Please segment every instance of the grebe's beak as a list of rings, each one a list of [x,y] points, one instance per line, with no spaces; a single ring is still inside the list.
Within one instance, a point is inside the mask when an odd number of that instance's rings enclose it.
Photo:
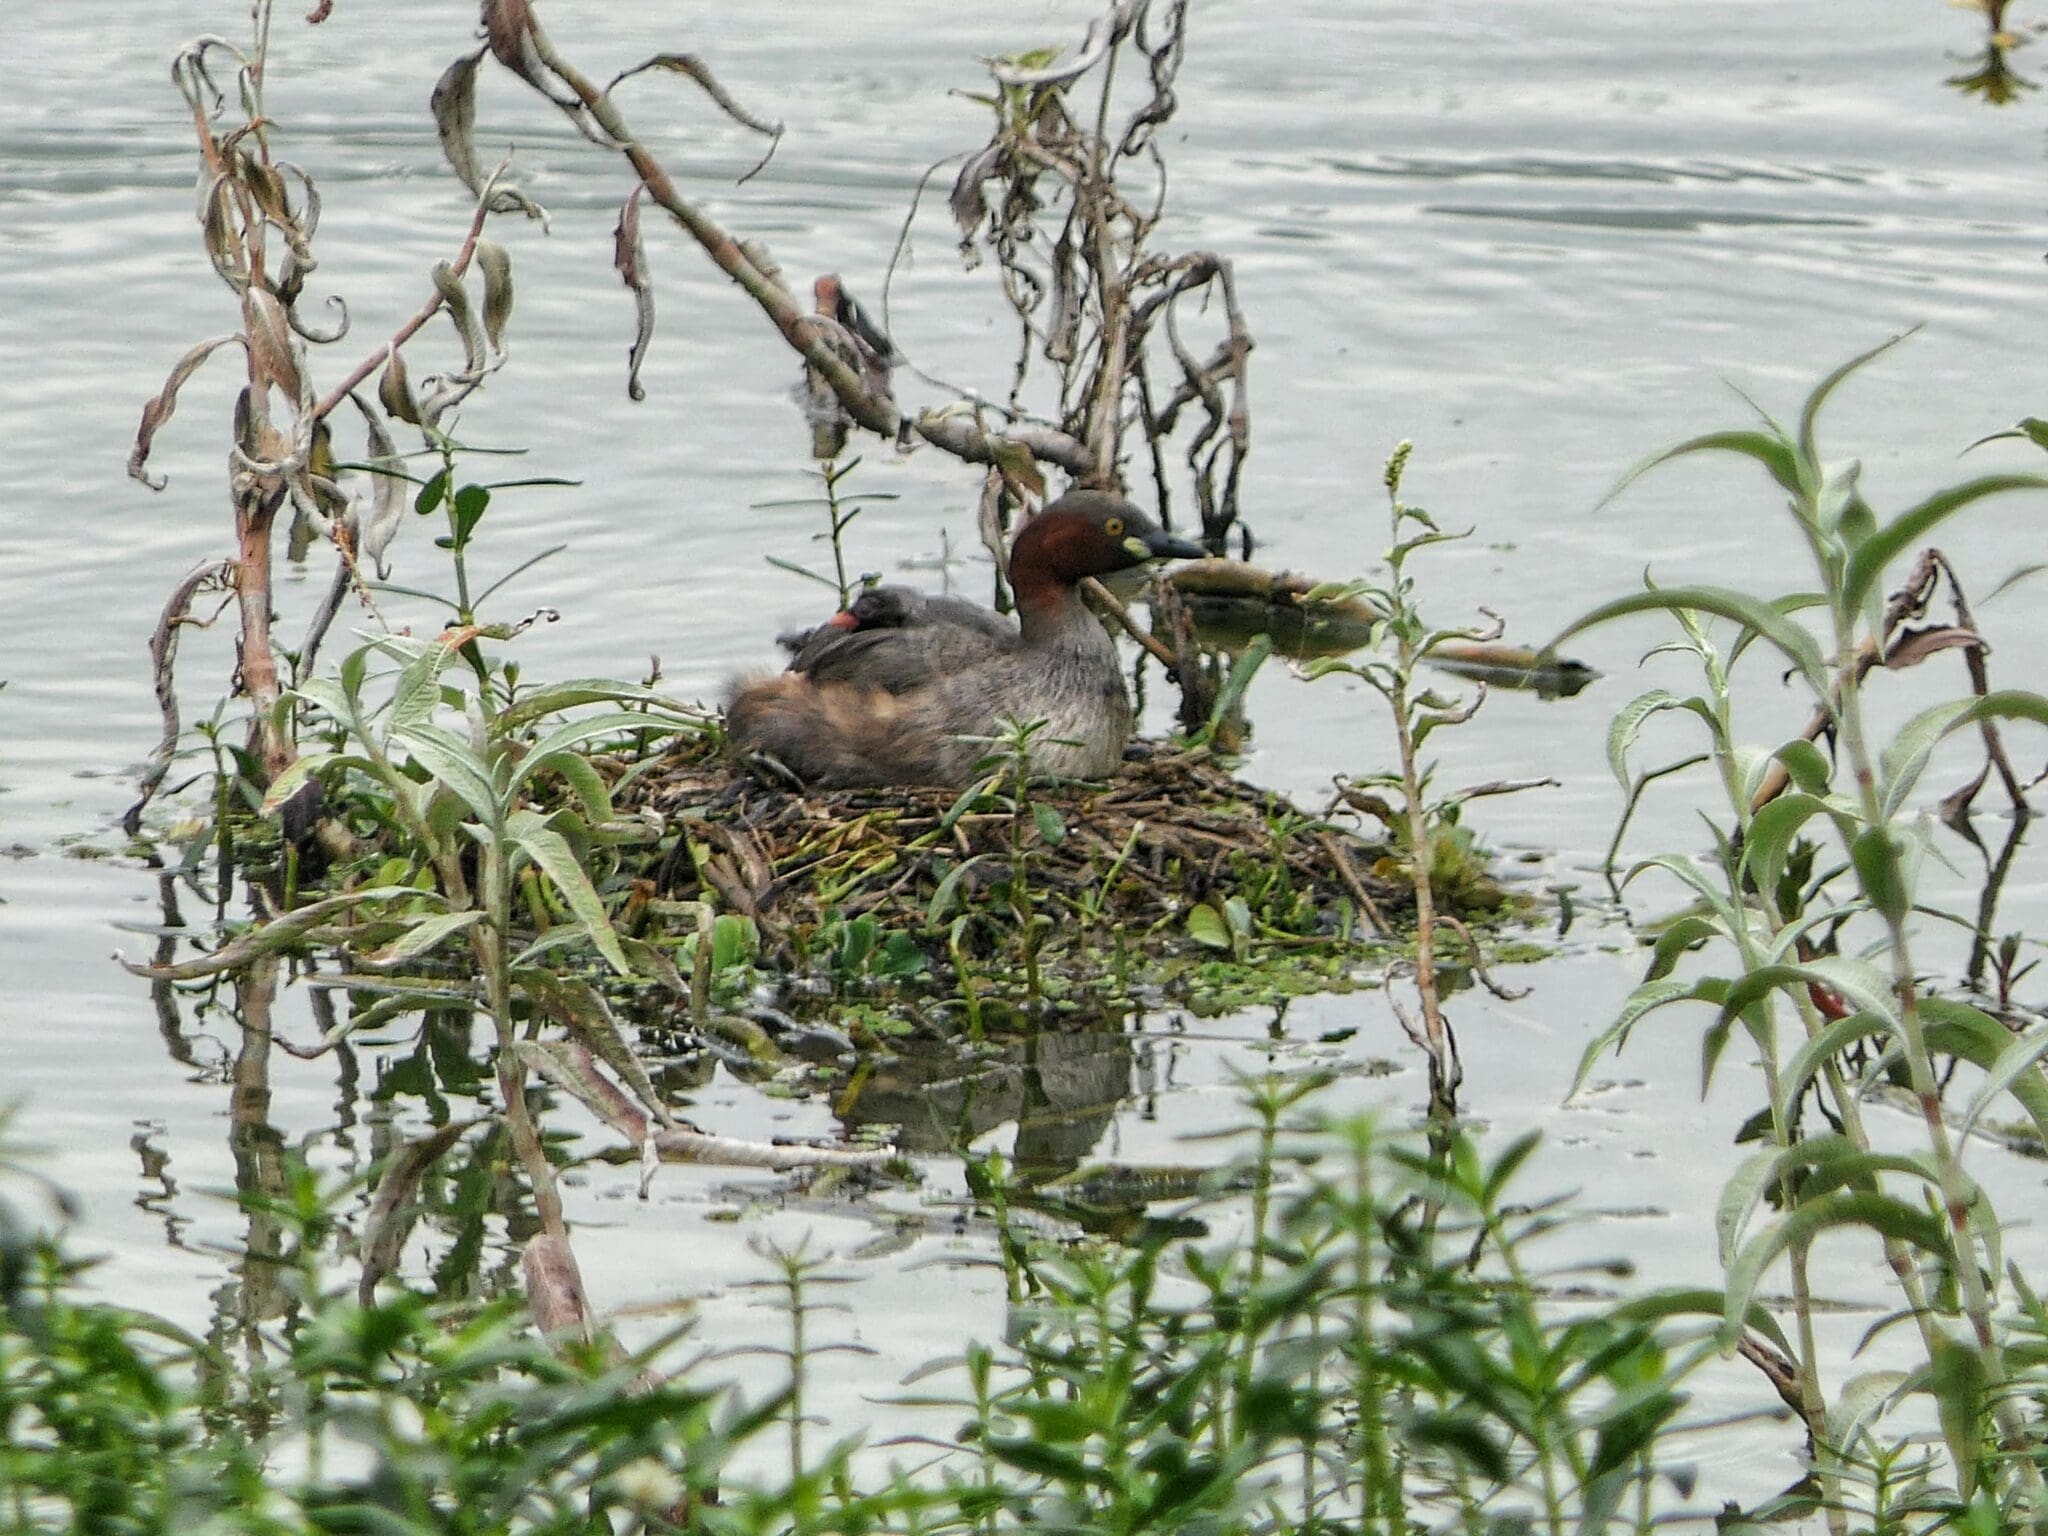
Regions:
[[[1126,549],[1138,559],[1207,559],[1208,551],[1200,545],[1156,527],[1143,535],[1130,537],[1124,541]]]

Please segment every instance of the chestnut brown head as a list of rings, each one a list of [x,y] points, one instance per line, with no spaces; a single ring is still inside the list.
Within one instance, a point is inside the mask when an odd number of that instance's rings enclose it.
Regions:
[[[1202,558],[1207,552],[1197,544],[1170,534],[1132,503],[1105,491],[1073,491],[1045,507],[1024,526],[1013,543],[1010,563],[1011,579],[1022,603],[1028,590],[1048,584],[1069,587],[1085,577],[1106,575],[1161,558]]]

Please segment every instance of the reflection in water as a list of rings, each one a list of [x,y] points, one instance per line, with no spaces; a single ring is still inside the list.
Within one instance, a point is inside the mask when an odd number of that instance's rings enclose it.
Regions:
[[[286,1282],[289,1234],[282,1218],[289,1201],[289,1178],[282,1136],[270,1121],[272,1017],[281,959],[274,955],[254,962],[234,983],[230,1015],[239,1026],[240,1040],[232,1060],[228,1143],[234,1160],[235,1191],[247,1223],[226,1280],[214,1293],[214,1317],[208,1340],[224,1355],[244,1361],[247,1381],[263,1382],[269,1348],[262,1325],[293,1316],[297,1300]],[[270,1429],[271,1407],[257,1390],[242,1404],[255,1434]]]
[[[1131,1090],[1132,1053],[1129,1036],[1117,1029],[1059,1030],[1044,1027],[993,1049],[919,1051],[878,1061],[841,1100],[841,1115],[849,1131],[876,1124],[900,1126],[895,1142],[907,1152],[946,1153],[960,1149],[999,1125],[1014,1122],[1017,1127],[1013,1158],[1021,1176],[1038,1181],[1074,1170],[1094,1149]]]
[[[170,1155],[156,1141],[166,1131],[162,1122],[150,1122],[139,1126],[130,1139],[130,1147],[137,1155],[143,1184],[135,1198],[135,1206],[162,1220],[167,1247],[186,1248],[183,1234],[191,1221],[179,1214],[175,1203],[180,1188],[170,1172]]]
[[[1989,105],[2000,106],[2010,104],[2024,94],[2038,89],[2038,83],[2013,70],[2008,57],[2015,43],[2007,34],[1997,34],[1987,41],[1983,51],[1967,70],[1948,76],[1945,83],[1965,94],[1980,97]]]
[[[2006,29],[2004,20],[2009,0],[1978,0],[1977,7],[1985,13],[1987,33],[1983,50],[1964,71],[1948,76],[1945,83],[1966,95],[1980,97],[1987,105],[2000,106],[2010,104],[2025,93],[2039,89],[2036,82],[2020,74],[2012,67],[2009,55],[2027,40],[2020,35]]]

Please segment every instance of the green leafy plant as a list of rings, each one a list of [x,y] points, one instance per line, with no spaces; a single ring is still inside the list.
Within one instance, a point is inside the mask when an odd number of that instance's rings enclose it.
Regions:
[[[1823,1507],[1838,1531],[1896,1497],[1899,1450],[1881,1434],[1885,1416],[1917,1396],[1932,1400],[1945,1457],[1913,1471],[1915,1510],[1974,1529],[1982,1514],[2002,1528],[2042,1529],[2044,1438],[2022,1404],[2043,1387],[2042,1358],[2015,1329],[2014,1305],[2027,1315],[2033,1293],[2001,1257],[2001,1218],[1963,1164],[1963,1137],[1994,1103],[2007,1101],[2048,1129],[2048,1030],[2017,1035],[1985,1011],[1932,989],[1922,971],[1918,873],[1935,831],[1915,795],[1940,745],[1966,731],[1980,732],[1992,761],[2003,762],[1998,722],[2048,723],[2048,700],[2033,692],[1990,689],[1957,583],[1958,623],[1920,626],[1946,562],[1925,553],[1887,596],[1887,574],[1950,517],[1995,495],[2048,489],[2043,476],[1995,473],[1945,488],[1887,517],[1863,497],[1858,466],[1822,460],[1816,423],[1831,393],[1886,347],[1839,367],[1810,394],[1792,430],[1766,418],[1758,426],[1706,434],[1651,457],[1622,482],[1679,456],[1730,452],[1762,467],[1785,498],[1794,543],[1808,556],[1812,590],[1759,594],[1710,585],[1657,588],[1600,605],[1556,638],[1640,612],[1669,616],[1704,685],[1690,696],[1654,689],[1625,706],[1610,732],[1610,754],[1631,801],[1664,770],[1631,776],[1627,758],[1646,719],[1667,711],[1696,723],[1723,807],[1710,857],[1661,853],[1632,865],[1623,884],[1655,871],[1679,881],[1695,905],[1658,935],[1646,979],[1586,1054],[1580,1076],[1651,1014],[1680,1003],[1704,1005],[1703,1063],[1710,1080],[1737,1031],[1753,1045],[1766,1101],[1750,1124],[1761,1145],[1726,1184],[1719,1219],[1727,1282],[1725,1336],[1761,1362],[1808,1428]],[[1885,1328],[1908,1327],[1919,1348],[1918,1369],[1853,1377],[1830,1389],[1816,1345],[1809,1268],[1814,1243],[1841,1231],[1881,1248],[1903,1303]],[[1971,655],[1973,692],[1925,710],[1885,737],[1870,727],[1865,697],[1879,675],[1949,649]],[[1738,729],[1736,667],[1744,657],[1773,654],[1813,697],[1811,726],[1791,742],[1751,744]],[[1789,1273],[1796,1331],[1788,1351],[1747,1340],[1743,1319],[1766,1276],[1782,1261]],[[1874,1141],[1862,1105],[1871,1082],[1895,1078],[1916,1109],[1922,1144],[1897,1152]],[[1982,1074],[1961,1111],[1943,1093],[1960,1062]]]
[[[845,531],[870,504],[898,500],[896,493],[878,492],[846,494],[840,488],[862,462],[857,457],[842,463],[835,458],[812,472],[822,484],[823,498],[756,503],[757,509],[766,510],[794,506],[823,506],[828,527],[814,538],[830,543],[834,571],[830,578],[808,567],[770,555],[765,557],[771,565],[835,590],[839,608],[846,609],[857,592],[857,579],[849,579],[845,548]]]
[[[1423,749],[1436,730],[1467,722],[1485,702],[1484,682],[1467,703],[1420,684],[1418,672],[1443,646],[1498,639],[1503,627],[1496,618],[1482,627],[1436,628],[1423,618],[1407,563],[1419,551],[1468,536],[1444,532],[1426,510],[1401,500],[1401,483],[1413,445],[1403,441],[1388,459],[1384,473],[1393,542],[1384,556],[1390,574],[1384,583],[1365,580],[1316,586],[1302,600],[1305,606],[1363,600],[1379,612],[1363,659],[1324,657],[1306,663],[1303,670],[1311,680],[1339,674],[1361,679],[1384,699],[1395,727],[1399,770],[1352,781],[1343,796],[1352,806],[1385,820],[1405,857],[1416,900],[1414,979],[1421,1017],[1417,1022],[1400,1013],[1406,1031],[1428,1057],[1432,1105],[1443,1115],[1453,1112],[1461,1074],[1455,1037],[1443,1013],[1438,982],[1440,898],[1454,882],[1470,890],[1480,880],[1469,832],[1458,825],[1459,808],[1469,794],[1433,795],[1434,765],[1423,758]],[[1476,945],[1462,923],[1448,919],[1476,955]],[[1390,809],[1377,794],[1382,789],[1398,794],[1399,804]],[[1515,787],[1494,784],[1486,793]]]

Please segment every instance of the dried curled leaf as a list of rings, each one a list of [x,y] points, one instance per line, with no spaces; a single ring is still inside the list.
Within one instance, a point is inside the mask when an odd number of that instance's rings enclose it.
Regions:
[[[1958,648],[1989,650],[1988,643],[1973,629],[1957,625],[1911,627],[1903,630],[1886,647],[1883,664],[1890,669],[1896,670],[1914,666],[1940,651]]]
[[[391,416],[412,425],[421,424],[421,413],[409,381],[407,368],[401,351],[392,347],[378,383],[378,398],[384,409]]]
[[[372,512],[361,534],[360,551],[374,561],[380,581],[389,579],[391,572],[385,556],[403,519],[407,501],[404,481],[400,476],[401,460],[379,414],[359,392],[351,391],[351,397],[365,421],[369,450],[368,460],[374,472]]]
[[[483,0],[482,17],[489,51],[502,65],[525,80],[557,106],[577,117],[581,127],[582,103],[572,95],[565,98],[554,93],[555,70],[548,63],[537,41],[538,28],[529,0]]]
[[[485,291],[483,324],[489,348],[503,356],[503,336],[513,308],[514,290],[509,253],[494,241],[479,237],[475,247],[476,261],[483,274]]]
[[[578,1042],[521,1042],[518,1047],[520,1058],[530,1068],[579,1099],[593,1113],[636,1146],[650,1134],[649,1115],[600,1069],[590,1049]]]
[[[552,1335],[571,1331],[588,1340],[592,1327],[580,1271],[565,1237],[543,1230],[529,1239],[520,1261],[532,1319],[543,1334]]]
[[[615,265],[624,283],[634,293],[637,313],[636,337],[629,351],[628,395],[637,402],[645,399],[645,391],[638,378],[654,327],[654,298],[645,249],[640,234],[639,201],[645,185],[637,184],[623,205],[615,233]]]
[[[486,50],[459,56],[444,70],[429,99],[444,155],[460,180],[478,197],[485,195],[486,181],[475,147],[475,99],[477,71]],[[519,211],[546,224],[547,212],[515,188],[499,184],[490,189],[488,208],[492,213]]]
[[[228,178],[224,174],[213,179],[205,195],[201,208],[203,243],[210,261],[223,281],[238,291],[246,287],[249,280],[249,270],[242,241],[233,218]]]
[[[701,58],[690,53],[663,53],[652,57],[616,76],[605,89],[606,99],[625,80],[651,69],[683,75],[695,82],[728,117],[745,127],[770,139],[769,148],[758,163],[738,179],[742,184],[760,172],[773,157],[786,126],[780,121],[769,122],[748,112],[729,94]]]
[[[163,477],[151,478],[145,467],[157,429],[174,414],[179,389],[214,351],[225,345],[243,342],[241,335],[229,334],[202,342],[190,349],[172,368],[161,391],[144,406],[134,445],[127,466],[128,474],[153,490],[161,490],[167,482]]]
[[[465,354],[464,374],[473,378],[483,372],[486,360],[483,335],[465,285],[451,263],[444,260],[435,263],[431,273],[431,279],[462,341]]]
[[[481,178],[474,143],[476,75],[484,50],[459,56],[445,69],[430,95],[430,105],[445,156],[454,172],[473,193],[480,192]]]
[[[1001,143],[993,143],[969,158],[956,178],[948,200],[950,209],[962,236],[963,245],[971,241],[988,215],[988,204],[982,190],[984,182],[1003,173],[1005,151]]]
[[[1065,63],[1052,63],[1037,67],[1023,60],[998,60],[991,63],[991,74],[1002,85],[1013,88],[1066,83],[1087,72],[1106,57],[1112,44],[1123,40],[1145,7],[1149,0],[1122,0],[1108,14],[1090,23],[1078,52]]]
[[[331,344],[340,340],[347,334],[350,326],[350,314],[344,298],[338,294],[329,296],[325,302],[339,310],[339,317],[333,329],[323,331],[307,322],[288,298],[286,312],[291,329],[300,337],[315,344]],[[287,255],[285,267],[295,281],[303,277],[303,269],[296,266],[294,259]]]
[[[245,316],[259,379],[274,383],[291,399],[297,400],[302,392],[302,381],[289,322],[282,304],[272,292],[253,286],[246,295]]]

